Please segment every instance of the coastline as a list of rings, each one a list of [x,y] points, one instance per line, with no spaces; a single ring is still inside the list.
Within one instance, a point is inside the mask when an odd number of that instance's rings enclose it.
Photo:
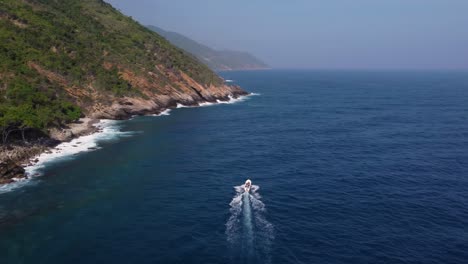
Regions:
[[[176,102],[160,108],[154,109],[154,111],[141,113],[137,111],[134,112],[130,109],[126,109],[125,116],[121,113],[113,118],[84,117],[74,123],[70,123],[67,128],[50,130],[50,138],[27,145],[19,145],[3,147],[0,157],[0,194],[5,190],[1,189],[15,189],[15,186],[10,186],[13,188],[5,188],[9,185],[18,185],[40,175],[38,170],[43,167],[52,160],[61,159],[75,155],[79,153],[93,151],[99,149],[97,143],[100,139],[100,136],[104,138],[118,132],[113,125],[120,120],[127,120],[137,116],[163,116],[168,115],[172,109],[183,108],[202,107],[220,104],[229,104],[242,101],[246,98],[256,94],[248,93],[243,91],[211,100],[202,100],[185,104],[182,102]]]
[[[84,117],[73,123],[68,124],[68,128],[58,129],[51,129],[49,138],[42,138],[36,141],[27,143],[26,144],[5,146],[1,148],[0,159],[0,186],[13,183],[27,179],[33,176],[26,173],[26,168],[33,165],[39,161],[38,157],[45,153],[51,153],[53,149],[61,144],[72,141],[74,139],[99,132],[99,128],[94,124],[98,124],[100,120]]]

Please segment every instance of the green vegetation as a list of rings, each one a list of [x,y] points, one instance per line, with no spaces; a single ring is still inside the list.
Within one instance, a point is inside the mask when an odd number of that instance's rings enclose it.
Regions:
[[[166,31],[160,28],[153,26],[148,26],[148,28],[163,36],[173,44],[180,48],[189,52],[197,57],[202,62],[214,70],[235,70],[268,68],[269,66],[251,54],[245,52],[222,50],[215,50],[199,43],[178,33]]]
[[[10,134],[15,131],[21,131],[22,139],[26,140],[25,135],[25,131],[29,129],[37,129],[44,130],[51,126],[59,126],[66,122],[70,122],[78,119],[82,114],[80,109],[76,106],[69,102],[56,97],[53,90],[41,90],[33,86],[29,83],[19,78],[16,78],[9,82],[9,88],[1,94],[0,107],[0,126],[2,134],[2,144],[6,143]]]
[[[124,76],[124,72],[131,72],[134,77],[156,80],[153,93],[159,93],[158,89],[172,84],[168,73],[178,74],[183,72],[203,85],[222,84],[222,80],[207,67],[180,49],[175,47],[163,38],[113,8],[102,0],[70,0],[66,1],[52,0],[1,0],[0,5],[0,128],[3,137],[1,142],[5,143],[10,133],[17,131],[23,132],[28,129],[39,129],[44,131],[53,126],[59,126],[77,119],[87,111],[87,106],[93,103],[110,104],[113,98],[128,96],[145,96],[137,85]]]

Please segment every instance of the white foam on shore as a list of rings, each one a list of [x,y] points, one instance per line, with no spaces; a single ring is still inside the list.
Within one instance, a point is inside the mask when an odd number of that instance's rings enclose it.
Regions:
[[[217,99],[216,102],[207,102],[199,103],[199,105],[197,106],[189,106],[181,104],[178,103],[176,108],[185,108],[202,107],[211,106],[221,104],[233,104],[245,101],[246,100],[251,96],[256,96],[261,94],[252,93],[251,94],[243,96],[238,96],[240,97],[235,98],[231,95],[228,96],[229,100],[225,101],[224,101]]]
[[[178,109],[181,108],[191,108],[194,106],[189,106],[178,103],[177,104],[176,108]]]
[[[71,159],[76,155],[83,152],[87,152],[99,149],[99,142],[114,140],[123,137],[131,136],[134,132],[121,132],[119,124],[122,121],[108,120],[101,120],[100,122],[94,125],[100,130],[95,133],[77,138],[74,139],[68,142],[64,142],[47,152],[43,153],[31,160],[38,160],[31,166],[25,167],[26,172],[29,177],[40,175],[42,169],[51,163],[64,160]]]
[[[225,101],[217,100],[218,105],[219,104],[233,104],[244,101],[249,97],[247,96],[241,96],[237,98],[235,98],[230,95],[228,101]]]
[[[199,105],[197,106],[194,107],[201,107],[212,106],[218,103],[208,102],[202,102],[204,103],[199,103]]]
[[[167,109],[158,114],[154,114],[150,116],[169,116],[171,111],[171,109]]]
[[[101,120],[100,122],[94,125],[99,129],[98,132],[88,135],[76,138],[68,142],[64,142],[51,149],[31,159],[32,164],[25,167],[25,169],[28,179],[14,179],[15,182],[3,185],[0,186],[0,194],[14,190],[32,182],[31,180],[38,176],[42,175],[42,171],[46,166],[56,162],[73,159],[73,157],[81,153],[93,151],[99,149],[99,142],[116,140],[117,139],[130,136],[136,132],[124,132],[120,131],[120,121],[108,120]]]
[[[14,179],[13,178],[14,182],[6,184],[0,185],[0,194],[6,193],[22,187],[26,185],[32,184],[31,183],[30,179]]]
[[[123,121],[107,120],[100,120],[100,122],[94,125],[100,130],[95,133],[74,139],[69,142],[65,142],[60,144],[54,148],[31,159],[31,161],[38,160],[31,165],[25,167],[26,173],[29,179],[13,179],[16,181],[8,184],[0,185],[0,194],[14,190],[33,183],[31,180],[38,176],[42,175],[43,169],[48,165],[65,160],[73,159],[73,157],[81,153],[93,151],[99,149],[99,142],[114,140],[132,135],[137,132],[124,132],[120,131],[120,123]],[[176,108],[187,108],[213,106],[219,104],[235,104],[246,100],[251,96],[260,95],[255,93],[250,94],[245,96],[241,96],[237,98],[230,96],[228,101],[207,102],[201,103],[197,106],[188,106],[180,104],[177,104]],[[160,113],[151,116],[169,116],[172,109],[167,109]],[[132,116],[133,120],[136,116]]]

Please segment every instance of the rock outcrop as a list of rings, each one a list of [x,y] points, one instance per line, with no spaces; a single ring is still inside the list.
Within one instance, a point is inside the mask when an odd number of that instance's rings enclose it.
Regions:
[[[24,178],[25,176],[25,171],[23,167],[12,160],[7,160],[7,161],[0,163],[0,184],[4,184],[13,182],[14,180],[12,179],[17,178]]]
[[[135,115],[139,115],[158,114],[167,109],[174,108],[179,104],[190,106],[196,106],[201,103],[208,102],[227,101],[233,98],[248,95],[248,93],[236,86],[230,86],[214,87],[214,86],[207,89],[190,87],[185,93],[177,93],[170,95],[151,95],[152,99],[135,98],[127,97],[118,99],[109,106],[97,105],[95,106],[90,114],[91,117],[95,119],[126,119]]]

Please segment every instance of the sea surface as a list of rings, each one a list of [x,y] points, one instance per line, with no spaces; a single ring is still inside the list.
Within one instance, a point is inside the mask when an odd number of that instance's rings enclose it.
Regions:
[[[97,150],[71,154],[64,158],[52,158],[32,170],[43,175],[18,186],[11,186],[0,191],[0,263],[114,263],[440,263],[468,263],[468,73],[454,72],[280,71],[224,72],[224,77],[256,94],[236,103],[172,110],[168,115],[139,117],[128,121],[108,122],[104,133],[93,139],[86,138],[72,144],[97,147]],[[242,185],[248,177],[254,184],[250,194],[242,193]]]

